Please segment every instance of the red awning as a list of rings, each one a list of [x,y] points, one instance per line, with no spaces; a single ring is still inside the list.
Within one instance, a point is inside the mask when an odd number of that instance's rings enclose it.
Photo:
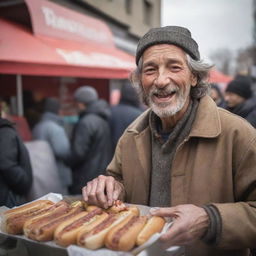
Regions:
[[[127,78],[132,69],[135,68],[134,57],[124,52],[113,47],[105,47],[88,41],[83,43],[46,37],[35,37],[29,30],[24,27],[8,21],[0,19],[0,25],[1,29],[0,38],[0,73],[7,74],[41,75],[54,76],[72,76],[94,78]]]
[[[230,82],[230,81],[234,79],[230,76],[226,75],[219,71],[215,69],[213,69],[210,71],[209,82],[212,83],[225,83],[225,84]]]

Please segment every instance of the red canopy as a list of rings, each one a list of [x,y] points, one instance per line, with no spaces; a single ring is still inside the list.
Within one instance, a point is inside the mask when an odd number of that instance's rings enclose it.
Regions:
[[[230,76],[226,75],[215,69],[213,69],[210,71],[209,82],[212,83],[228,83],[232,80],[234,79]]]
[[[26,28],[2,19],[0,19],[0,25],[1,29],[0,38],[0,73],[9,74],[41,75],[54,76],[75,76],[82,77],[105,78],[127,78],[130,72],[135,66],[134,61],[134,57],[114,47],[106,47],[94,44],[90,41],[83,43],[46,37],[36,37]]]

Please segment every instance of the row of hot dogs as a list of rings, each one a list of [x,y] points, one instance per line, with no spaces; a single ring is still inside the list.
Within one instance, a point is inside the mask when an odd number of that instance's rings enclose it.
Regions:
[[[39,200],[20,207],[8,210],[3,215],[2,227],[8,234],[22,234],[31,239],[38,241],[47,241],[54,240],[58,245],[65,246],[76,244],[83,247],[94,250],[105,246],[111,250],[130,251],[134,246],[143,244],[155,233],[161,231],[165,223],[165,219],[158,217],[140,216],[139,209],[135,206],[128,206],[117,200],[114,205],[106,210],[100,208],[96,206],[88,206],[84,202],[80,201],[70,204],[62,200],[58,203],[54,203],[48,200]]]

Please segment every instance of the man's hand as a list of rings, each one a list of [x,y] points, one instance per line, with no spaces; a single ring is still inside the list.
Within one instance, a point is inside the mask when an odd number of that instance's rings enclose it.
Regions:
[[[171,246],[182,245],[188,245],[201,238],[206,231],[208,227],[209,223],[209,219],[207,213],[203,208],[195,206],[196,205],[187,204],[185,205],[179,205],[174,207],[166,208],[152,208],[150,212],[153,216],[154,215],[165,217],[173,217],[173,224],[167,232],[160,237],[160,241],[162,244],[163,248],[167,249]]]
[[[124,193],[124,188],[122,184],[114,179],[112,176],[105,176],[101,175],[89,182],[87,184],[82,190],[83,197],[84,199],[88,204],[97,205],[104,208],[107,208],[113,205],[113,202],[118,199],[120,195]]]

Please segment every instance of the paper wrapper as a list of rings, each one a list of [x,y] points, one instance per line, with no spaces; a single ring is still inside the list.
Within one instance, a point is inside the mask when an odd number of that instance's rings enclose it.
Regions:
[[[53,241],[45,242],[40,242],[34,241],[28,238],[23,235],[11,235],[6,233],[2,224],[3,217],[2,213],[8,209],[8,208],[4,206],[0,208],[0,220],[1,226],[0,233],[6,236],[24,240],[29,241],[30,243],[43,245],[51,247],[59,248],[60,249],[67,250],[69,256],[131,256],[135,255],[144,256],[153,256],[157,255],[176,256],[184,255],[184,249],[181,247],[172,247],[165,251],[161,249],[158,243],[158,238],[162,235],[158,233],[153,235],[146,243],[141,246],[137,247],[129,252],[118,252],[114,251],[104,248],[94,251],[90,250],[74,245],[72,245],[66,248],[62,247],[58,245]],[[63,199],[62,195],[53,193],[50,193],[38,199],[47,199],[52,201],[56,203],[57,202]],[[148,215],[150,207],[145,206],[141,205],[137,205],[140,211],[141,215]],[[168,222],[164,227],[161,233],[164,233],[172,224],[172,222]]]

